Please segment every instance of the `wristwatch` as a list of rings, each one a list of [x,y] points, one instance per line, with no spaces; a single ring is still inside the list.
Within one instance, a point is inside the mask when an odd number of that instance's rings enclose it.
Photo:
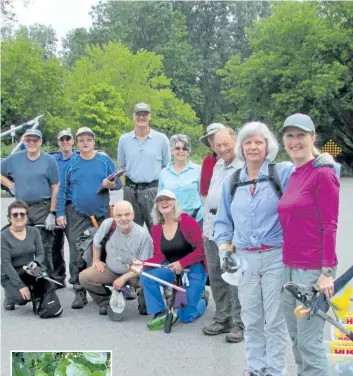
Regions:
[[[56,216],[56,211],[52,210],[51,209],[50,214],[54,214],[52,215]]]
[[[333,272],[333,269],[329,267],[324,267],[321,269],[321,273],[326,276],[331,277]]]

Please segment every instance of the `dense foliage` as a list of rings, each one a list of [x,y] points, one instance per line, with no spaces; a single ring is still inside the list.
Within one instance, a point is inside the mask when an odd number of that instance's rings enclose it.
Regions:
[[[80,125],[90,126],[97,132],[99,145],[114,156],[118,137],[133,127],[131,119],[133,105],[139,101],[147,101],[152,107],[152,125],[170,135],[181,132],[191,135],[195,144],[204,127],[214,121],[222,121],[236,128],[251,120],[263,120],[277,130],[286,116],[299,111],[310,114],[318,126],[319,147],[331,138],[343,149],[342,157],[348,162],[353,162],[353,2],[278,2],[251,1],[247,2],[203,1],[101,2],[91,10],[92,26],[89,30],[81,28],[71,30],[63,40],[59,50],[55,31],[49,26],[37,24],[26,27],[14,24],[2,29],[2,68],[1,127],[5,128],[41,114],[45,115],[43,128],[46,141],[54,142],[56,132],[64,127],[76,128]]]
[[[102,352],[67,352],[63,353],[57,352],[14,352],[12,355],[12,376],[111,376],[111,358],[110,353]]]

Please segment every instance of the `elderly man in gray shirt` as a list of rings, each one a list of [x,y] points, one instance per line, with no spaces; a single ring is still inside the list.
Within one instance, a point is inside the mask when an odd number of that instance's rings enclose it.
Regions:
[[[149,123],[151,119],[151,109],[149,105],[144,103],[137,103],[134,108],[133,118],[135,125],[135,129],[131,132],[125,134],[120,137],[118,145],[118,159],[119,167],[126,167],[126,184],[124,188],[124,199],[130,202],[134,208],[135,216],[134,221],[141,226],[145,223],[151,233],[152,223],[151,213],[157,191],[159,175],[162,169],[167,166],[170,161],[170,155],[169,142],[167,136],[150,128]]]
[[[113,285],[113,289],[122,290],[126,289],[125,285],[132,285],[137,283],[136,274],[129,271],[128,267],[134,258],[144,260],[153,256],[153,245],[151,237],[148,230],[133,222],[134,216],[134,212],[131,204],[126,201],[118,201],[114,207],[114,218],[109,218],[104,221],[95,235],[93,241],[93,261],[92,266],[80,273],[79,278],[81,284],[87,291],[98,306],[100,315],[106,315],[109,303],[111,292],[105,285]],[[115,221],[117,226],[115,230],[110,237],[106,244],[106,259],[104,263],[101,259],[101,243],[106,234],[110,231],[113,221]]]
[[[215,166],[204,208],[204,234],[205,250],[209,273],[210,286],[216,306],[213,322],[202,329],[206,335],[215,335],[223,333],[229,333],[226,337],[227,342],[241,342],[244,338],[243,333],[244,327],[240,315],[241,308],[239,300],[237,287],[229,285],[222,279],[221,274],[222,274],[217,246],[212,235],[214,231],[213,224],[217,210],[218,204],[221,198],[222,187],[224,183],[235,171],[243,166],[243,163],[237,159],[235,154],[236,132],[230,128],[225,128],[217,132],[214,139],[215,147],[220,159]]]

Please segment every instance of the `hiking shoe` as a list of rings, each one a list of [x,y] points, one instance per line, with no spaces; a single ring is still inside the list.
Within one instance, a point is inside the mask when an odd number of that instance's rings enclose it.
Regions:
[[[12,300],[11,298],[7,297],[6,296],[3,304],[4,308],[4,309],[8,311],[15,310],[15,304]]]
[[[124,298],[127,300],[135,300],[137,298],[137,294],[135,289],[132,286],[126,285],[119,290],[123,293]]]
[[[106,306],[99,307],[99,315],[107,315],[108,305],[104,305]]]
[[[227,342],[232,343],[238,343],[243,341],[244,339],[244,330],[237,326],[233,327],[231,330],[228,335],[227,333],[226,340]]]
[[[209,325],[202,328],[203,333],[207,335],[216,335],[224,333],[229,333],[234,326],[234,324],[230,321],[228,321],[224,323],[213,322]]]
[[[75,295],[76,294],[71,306],[72,309],[82,309],[88,303],[85,289],[81,287],[81,289],[76,289],[75,291]],[[75,287],[73,288],[75,289]]]
[[[147,310],[147,306],[145,301],[143,289],[141,288],[140,287],[137,291],[137,292],[138,310],[141,316],[142,315],[148,315]]]
[[[205,290],[203,290],[201,297],[201,298],[205,300],[206,307],[208,306],[209,300],[209,291]]]

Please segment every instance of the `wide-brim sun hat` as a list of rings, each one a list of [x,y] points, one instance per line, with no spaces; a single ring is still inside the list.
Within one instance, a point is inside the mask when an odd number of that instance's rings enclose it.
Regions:
[[[232,253],[230,257],[231,257],[234,264],[237,265],[237,271],[233,272],[224,272],[221,276],[224,281],[229,284],[235,286],[241,286],[246,284],[250,280],[251,276],[251,269],[249,264],[245,258],[240,256],[235,253]]]
[[[210,145],[208,139],[209,136],[214,134],[218,132],[220,130],[226,128],[223,124],[219,123],[213,123],[209,125],[206,130],[206,134],[198,139],[207,146],[210,147]]]
[[[315,126],[312,120],[308,115],[300,113],[296,113],[286,118],[283,125],[281,129],[282,133],[286,128],[290,127],[294,127],[298,128],[307,132],[315,133]]]

